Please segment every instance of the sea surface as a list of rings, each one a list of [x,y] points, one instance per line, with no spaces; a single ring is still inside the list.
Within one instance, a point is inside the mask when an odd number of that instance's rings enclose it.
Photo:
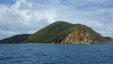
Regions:
[[[95,44],[89,45],[89,44],[84,45],[80,45],[64,44],[6,44],[4,45],[0,45],[0,64],[113,64],[113,44]]]

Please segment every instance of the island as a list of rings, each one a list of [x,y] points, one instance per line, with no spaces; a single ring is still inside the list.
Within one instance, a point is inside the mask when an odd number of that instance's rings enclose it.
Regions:
[[[42,29],[37,31],[36,33],[28,35],[25,37],[24,38],[17,36],[15,36],[19,38],[15,38],[17,39],[11,37],[11,38],[6,39],[0,40],[0,43],[5,43],[3,42],[12,43],[12,42],[19,43],[48,43],[63,44],[100,44],[109,43],[113,42],[113,38],[109,37],[104,37],[100,34],[95,31],[91,28],[85,25],[81,24],[73,24],[63,21],[59,21],[55,22],[47,26]],[[24,40],[19,40],[19,39],[23,39]],[[20,36],[24,36],[26,35],[22,35]],[[9,40],[13,40],[11,41]]]

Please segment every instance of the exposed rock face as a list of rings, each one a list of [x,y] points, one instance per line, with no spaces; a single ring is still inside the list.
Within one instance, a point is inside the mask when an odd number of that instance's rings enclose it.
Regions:
[[[87,30],[81,27],[81,28],[75,30],[75,31],[69,34],[66,38],[63,39],[62,41],[62,43],[65,43],[65,44],[93,44],[94,43],[104,42],[104,40],[103,37],[97,33],[95,33],[95,35],[92,34],[89,32]],[[98,38],[96,39],[96,38]],[[98,39],[98,40],[97,40]]]
[[[92,42],[93,42],[89,36],[91,35],[87,33],[77,32],[76,31],[72,33],[67,36],[62,42],[63,43],[68,44],[72,43],[70,44],[80,44],[84,43],[88,44]]]

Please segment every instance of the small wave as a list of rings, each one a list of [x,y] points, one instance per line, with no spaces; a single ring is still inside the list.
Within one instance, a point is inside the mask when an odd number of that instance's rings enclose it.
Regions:
[[[8,57],[0,56],[0,60],[10,60],[14,58],[10,56]]]

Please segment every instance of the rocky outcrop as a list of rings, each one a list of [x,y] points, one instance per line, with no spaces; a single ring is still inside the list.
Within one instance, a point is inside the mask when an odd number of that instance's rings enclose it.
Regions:
[[[104,41],[103,37],[99,34],[95,32],[94,31],[95,35],[86,30],[86,29],[82,27],[78,29],[75,29],[75,31],[71,33],[65,38],[62,40],[62,43],[69,44],[92,44],[101,42],[105,42]]]

